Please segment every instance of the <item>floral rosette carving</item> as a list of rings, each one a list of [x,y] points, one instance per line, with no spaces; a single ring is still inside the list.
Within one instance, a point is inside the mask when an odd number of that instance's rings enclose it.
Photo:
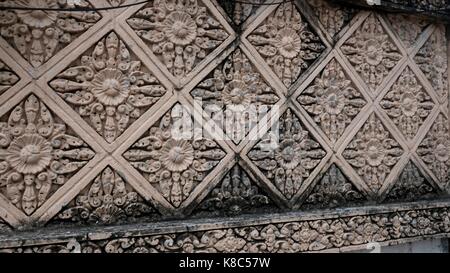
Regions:
[[[58,75],[49,84],[74,110],[109,143],[113,142],[135,121],[164,95],[166,90],[159,82],[128,49],[124,43],[115,33],[112,32],[99,41],[89,54],[81,56],[79,61]]]
[[[7,90],[19,81],[19,77],[2,61],[0,59],[0,94]]]
[[[415,137],[420,127],[428,116],[433,108],[434,104],[431,98],[424,89],[415,75],[410,68],[404,70],[390,90],[385,96],[380,103],[381,106],[386,112],[406,138],[410,140]]]
[[[396,141],[385,128],[380,119],[379,120],[373,112],[368,119],[344,151],[342,155],[352,167],[356,170],[358,174],[369,187],[372,191],[377,192],[382,186],[386,178],[389,174],[394,165],[398,162],[404,151]]]
[[[307,209],[319,209],[341,207],[348,205],[354,205],[361,204],[365,201],[364,197],[352,183],[344,176],[339,168],[333,163],[316,186],[313,187],[311,194],[307,197],[302,205],[302,208]]]
[[[147,4],[126,21],[131,27],[144,41],[172,74],[178,78],[183,78],[202,60],[222,43],[229,35],[202,2],[197,0],[183,1],[155,0]]]
[[[447,46],[445,25],[438,25],[428,40],[418,52],[414,58],[414,60],[418,65],[429,81],[430,81],[431,85],[441,99],[447,100],[449,87],[448,75]]]
[[[313,33],[308,23],[302,17],[300,13],[292,3],[286,3],[280,5],[267,19],[248,36],[248,39],[266,61],[275,73],[282,81],[286,87],[289,87],[319,56],[325,48],[319,37]]]
[[[138,218],[148,216],[153,216],[150,214],[155,214],[155,210],[145,202],[143,198],[126,183],[120,175],[110,167],[106,167],[101,174],[96,177],[94,181],[79,194],[74,201],[73,201],[57,215],[55,221],[69,221],[88,224],[110,224],[124,222],[131,222]]]
[[[417,153],[433,173],[436,177],[438,181],[442,186],[446,187],[449,185],[450,173],[450,141],[448,120],[441,114],[439,114],[432,126],[422,141],[417,149]]]
[[[347,24],[352,18],[355,11],[351,8],[341,5],[337,5],[331,2],[324,0],[307,0],[308,4],[312,7],[314,12],[331,37],[333,37],[344,28]]]
[[[202,106],[203,110],[208,113],[218,126],[222,126],[224,131],[229,138],[238,144],[257,123],[261,116],[260,111],[264,106],[266,111],[280,99],[273,89],[268,85],[243,53],[238,49],[220,66],[218,67],[190,93],[196,99],[201,98]]]
[[[301,93],[297,100],[313,118],[315,122],[319,124],[321,128],[331,141],[334,143],[340,138],[348,125],[361,110],[366,103],[360,92],[354,86],[348,78],[337,61],[334,58],[324,69],[311,86]]]
[[[248,153],[248,157],[279,190],[287,199],[291,199],[298,191],[305,180],[325,156],[326,153],[319,143],[312,137],[308,131],[304,129],[304,126],[292,110],[288,108],[281,118],[279,125],[279,141],[276,146],[272,145],[274,140],[270,134],[266,134],[260,142]]]
[[[259,189],[240,166],[235,165],[225,176],[219,184],[219,185],[214,188],[204,201],[202,201],[197,210],[201,214],[210,214],[219,215],[223,214],[228,216],[232,216],[253,211],[263,208],[266,213],[269,208],[268,207],[272,203],[268,197],[259,190]]]
[[[28,215],[32,214],[41,205],[62,185],[91,159],[96,155],[89,147],[64,124],[50,112],[46,106],[35,95],[30,95],[12,110],[7,118],[7,122],[0,122],[0,188],[2,192],[11,202]]]
[[[193,121],[188,113],[182,109],[184,107],[177,103],[174,107],[163,116],[159,122],[149,129],[148,133],[129,148],[124,154],[124,156],[134,168],[141,172],[144,177],[173,205],[177,208],[187,198],[197,185],[201,183],[209,172],[225,157],[225,153],[215,141],[205,138],[195,138],[191,135],[172,135],[177,125],[191,126]]]
[[[30,62],[33,67],[39,67],[53,56],[60,50],[70,43],[96,23],[101,17],[99,13],[91,11],[81,11],[75,12],[67,11],[45,10],[21,10],[0,10],[0,33],[24,58]],[[92,7],[90,3],[84,0],[78,1],[62,0],[58,1],[50,0],[18,0],[14,1],[8,0],[0,3],[0,6],[16,6],[20,8],[26,8],[33,7],[53,9],[82,8]]]
[[[389,192],[386,198],[386,202],[397,202],[399,201],[408,202],[431,198],[432,197],[436,197],[438,194],[436,190],[426,179],[420,172],[416,166],[410,160],[404,168],[399,178],[395,183],[393,188]]]
[[[377,88],[383,81],[388,74],[402,57],[400,52],[384,29],[381,23],[373,13],[372,13],[341,47],[342,51],[356,70],[371,91],[374,95]]]

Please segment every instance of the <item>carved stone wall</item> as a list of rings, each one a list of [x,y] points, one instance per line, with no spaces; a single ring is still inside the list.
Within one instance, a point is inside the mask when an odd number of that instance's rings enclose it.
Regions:
[[[431,237],[450,237],[450,180],[449,83],[450,45],[447,25],[424,16],[365,10],[327,0],[304,0],[268,5],[273,1],[259,0],[249,4],[210,0],[156,0],[122,9],[75,12],[11,10],[1,6],[45,6],[49,8],[108,7],[139,1],[83,0],[74,4],[70,1],[0,0],[0,252],[71,252],[68,242],[75,238],[83,252],[299,252],[361,247],[372,242],[391,244]],[[245,114],[250,109],[265,115]]]

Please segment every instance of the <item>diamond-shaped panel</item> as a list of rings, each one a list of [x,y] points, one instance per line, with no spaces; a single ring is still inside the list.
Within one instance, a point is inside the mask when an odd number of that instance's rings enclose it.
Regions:
[[[448,75],[447,46],[446,33],[444,25],[437,25],[435,30],[424,45],[417,53],[413,60],[417,63],[421,70],[425,75],[440,98],[445,102],[448,98],[448,92],[449,88]]]
[[[0,10],[0,17],[4,18],[0,27],[0,35],[28,61],[34,67],[39,67],[63,48],[69,44],[101,19],[100,13],[89,11],[63,12],[52,10],[41,11],[29,10]],[[2,2],[0,5],[11,6],[16,6],[20,8],[38,7],[40,8],[59,9],[92,7],[91,3],[84,1],[76,1],[64,0],[54,1],[26,0],[14,1],[8,0]]]
[[[382,186],[394,166],[399,160],[404,151],[396,140],[391,135],[382,123],[375,113],[371,113],[368,119],[361,128],[348,145],[342,154],[349,164],[355,169],[358,174],[373,192],[377,192]]]
[[[45,104],[34,95],[29,95],[12,110],[0,118],[0,131],[3,136],[0,151],[0,191],[17,207],[28,215],[32,214],[40,206],[63,184],[94,157],[95,153],[78,135],[57,116],[49,110]]]
[[[366,101],[346,74],[341,66],[336,59],[332,59],[309,87],[301,93],[297,100],[312,117],[333,144],[341,137],[344,131],[361,109],[366,103]]]
[[[422,159],[438,180],[437,182],[444,187],[448,186],[450,181],[450,135],[448,121],[443,114],[439,114],[423,140],[422,141],[417,149],[417,153],[421,159]]]
[[[351,181],[347,179],[336,164],[330,165],[330,167],[320,180],[314,187],[311,192],[305,200],[301,207],[303,209],[309,210],[310,209],[321,209],[357,205],[363,204],[366,200],[363,194],[353,185]]]
[[[346,6],[342,5],[337,5],[331,1],[323,0],[307,0],[308,4],[312,7],[313,11],[319,20],[331,37],[333,37],[337,34],[346,26],[356,13],[356,10]]]
[[[137,119],[163,96],[166,90],[152,74],[146,66],[127,47],[124,42],[117,36],[115,32],[111,32],[86,51],[65,70],[48,83],[75,111],[110,144],[117,138]]]
[[[433,101],[427,92],[411,69],[407,67],[400,76],[381,101],[380,104],[387,114],[393,121],[397,127],[408,140],[412,140],[415,136],[425,120],[429,115],[434,106]]]
[[[275,10],[248,36],[248,40],[257,50],[285,86],[288,87],[319,57],[325,48],[324,44],[314,32],[307,21],[303,18],[300,12],[292,2],[282,4]]]
[[[152,220],[160,217],[151,204],[147,203],[119,173],[109,165],[66,206],[48,223],[51,224],[58,224],[63,223],[104,225],[129,222],[134,222],[144,220]]]
[[[393,29],[397,34],[400,38],[403,44],[407,49],[412,48],[418,39],[420,35],[430,23],[422,18],[421,17],[404,14],[387,14],[387,17]]]
[[[384,80],[389,73],[402,57],[401,53],[384,29],[381,23],[375,14],[371,13],[349,38],[341,47],[342,51],[362,79],[367,85],[373,96],[376,95],[376,90]]]
[[[0,61],[0,94],[1,94],[7,90],[20,80],[17,74],[1,60]]]
[[[261,188],[260,189],[241,166],[235,165],[225,176],[222,180],[208,195],[199,205],[193,214],[197,216],[232,216],[239,215],[244,213],[267,212],[279,210],[273,202]]]
[[[279,121],[279,130],[278,143],[274,147],[274,136],[271,134],[266,134],[248,153],[249,158],[259,169],[279,190],[287,199],[291,199],[298,191],[304,182],[325,156],[326,152],[321,145],[317,142],[292,110],[288,108],[281,117]]]
[[[215,141],[202,136],[193,138],[191,130],[183,130],[183,128],[192,128],[193,120],[191,115],[184,109],[182,105],[177,103],[135,143],[123,154],[125,158],[135,168],[174,206],[178,207],[205,178],[210,171],[225,157],[226,153]]]
[[[437,191],[427,180],[420,172],[418,168],[410,160],[404,168],[400,176],[395,183],[393,188],[388,192],[385,202],[408,202],[432,198],[438,195]]]
[[[259,119],[265,113],[269,111],[271,105],[275,104],[280,98],[264,79],[254,66],[240,49],[236,49],[230,56],[191,91],[191,95],[197,100],[201,99],[203,109],[208,115],[225,133],[236,145],[258,124]]]
[[[177,1],[164,0],[160,1],[151,1],[144,6],[126,21],[136,33],[148,46],[150,51],[154,53],[166,67],[172,75],[178,78],[183,78],[201,61],[210,53],[226,40],[229,34],[202,1]]]

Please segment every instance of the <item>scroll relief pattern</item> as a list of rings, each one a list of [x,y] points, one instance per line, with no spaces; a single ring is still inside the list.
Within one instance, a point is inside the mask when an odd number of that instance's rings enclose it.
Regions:
[[[215,18],[201,0],[185,1],[156,0],[148,3],[126,21],[136,33],[148,45],[150,50],[156,55],[169,71],[173,75],[177,78],[182,78],[191,72],[196,65],[221,44],[230,35],[224,29],[220,22]]]
[[[4,62],[0,60],[0,95],[11,87],[16,83],[19,81],[19,77],[9,68]]]
[[[92,48],[86,52],[70,67],[58,75],[49,84],[75,111],[109,143],[113,142],[136,120],[165,94],[166,90],[134,54],[130,52],[125,44],[115,33],[112,32],[103,38]]]
[[[445,234],[450,232],[450,212],[448,208],[436,208],[425,210],[410,210],[388,213],[343,217],[335,219],[302,221],[234,228],[158,235],[142,237],[129,237],[89,242],[81,242],[81,252],[86,253],[152,253],[167,252],[200,253],[292,253],[323,250],[362,245],[369,243],[433,235]],[[71,248],[63,243],[54,245],[36,246],[0,249],[0,252],[13,253],[71,252]]]
[[[192,125],[193,121],[191,117],[183,108],[180,104],[175,104],[156,124],[152,126],[144,136],[135,143],[124,153],[124,157],[130,162],[132,166],[142,173],[142,174],[173,206],[178,207],[205,178],[205,177],[225,156],[225,151],[213,140],[203,137],[195,138],[191,135],[172,135],[174,126]]]
[[[51,10],[44,11],[40,10],[0,10],[0,35],[26,59],[34,67],[38,67],[47,61],[63,48],[69,44],[102,18],[99,13],[90,11],[74,12],[66,11],[62,12]],[[45,0],[22,0],[14,1],[8,0],[0,2],[0,6],[37,7],[55,9],[93,7],[90,3],[84,0],[79,1],[59,0],[61,1]]]
[[[114,169],[108,166],[92,182],[53,219],[53,222],[68,222],[88,224],[100,224],[104,225],[116,223],[133,222],[144,217],[152,219],[158,215],[151,205],[146,202]]]
[[[349,164],[355,169],[358,174],[372,191],[377,192],[382,186],[395,164],[398,162],[404,151],[396,140],[391,135],[376,115],[372,113],[353,139],[348,145],[342,154]]]
[[[441,100],[448,101],[448,93],[449,87],[448,74],[447,45],[446,34],[444,25],[438,25],[433,33],[424,45],[418,52],[414,58],[414,60],[419,66],[421,70],[430,82],[433,88],[437,93]]]
[[[51,112],[43,102],[34,95],[29,95],[7,115],[1,117],[0,126],[0,191],[17,207],[28,215],[32,214],[40,206],[60,187],[64,184],[95,155],[94,151],[61,120]]]
[[[334,58],[324,69],[319,76],[315,79],[313,84],[305,90],[302,93],[297,99],[299,102],[312,117],[333,144],[342,136],[347,127],[361,110],[367,102],[360,93],[346,74],[339,63]]]
[[[290,87],[293,82],[321,55],[325,48],[323,43],[318,36],[314,33],[309,24],[302,16],[293,3],[286,3],[281,5],[266,18],[261,25],[256,28],[247,38],[260,54],[273,71],[282,81],[286,87]]]
[[[398,128],[408,140],[414,139],[419,129],[429,115],[434,106],[434,102],[433,101],[410,68],[406,68],[399,77],[388,93],[384,97],[380,104]]]
[[[274,150],[271,145],[273,140],[271,133],[266,134],[259,143],[258,143],[248,152],[248,156],[258,168],[277,188],[287,199],[291,199],[298,191],[305,180],[309,177],[311,173],[326,155],[325,151],[319,143],[312,136],[292,110],[288,108],[279,120],[279,143]]]
[[[379,20],[375,14],[371,13],[362,24],[340,48],[349,61],[366,84],[373,95],[378,95],[374,93],[389,73],[402,57],[401,53],[387,33]]]
[[[280,99],[273,89],[269,86],[261,75],[242,52],[239,48],[231,54],[222,65],[219,66],[190,93],[196,100],[201,99],[203,109],[217,125],[225,132],[226,136],[232,140],[237,144],[246,136],[249,131],[255,127],[258,122],[260,110],[268,111],[270,106],[276,103]]]

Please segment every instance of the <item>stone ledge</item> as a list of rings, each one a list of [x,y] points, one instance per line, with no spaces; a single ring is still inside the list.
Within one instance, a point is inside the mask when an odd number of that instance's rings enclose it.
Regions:
[[[311,251],[331,251],[335,252],[364,249],[367,243],[376,242],[382,245],[390,245],[432,238],[450,238],[450,200],[433,201],[397,204],[359,208],[348,208],[317,212],[280,213],[260,216],[254,215],[226,218],[190,220],[188,224],[183,220],[118,226],[59,229],[43,229],[33,232],[25,231],[0,235],[0,248],[6,252],[24,251],[41,252],[48,249],[68,252],[67,244],[74,240],[80,242],[82,251],[119,252],[139,249],[154,252],[188,252],[192,251],[221,252],[288,252]]]

